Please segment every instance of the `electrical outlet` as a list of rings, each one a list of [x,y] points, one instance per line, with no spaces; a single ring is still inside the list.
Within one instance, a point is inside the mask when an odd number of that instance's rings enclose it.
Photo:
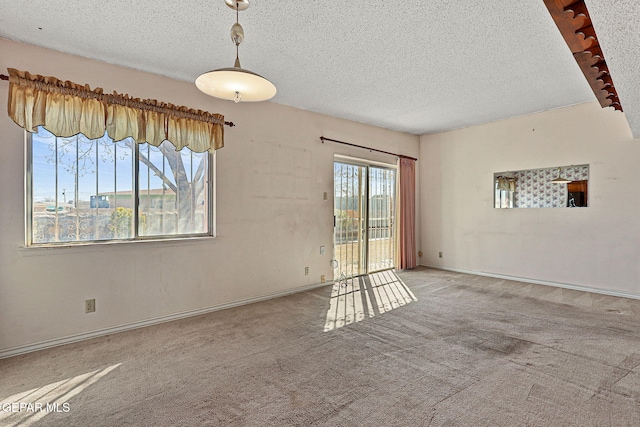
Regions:
[[[323,255],[325,254],[325,246],[320,246],[320,254]]]
[[[325,192],[323,194],[323,200],[326,200],[324,201],[328,200],[328,194],[329,193]]]
[[[441,250],[439,253],[439,258],[443,258],[443,253]]]
[[[95,312],[96,308],[95,303],[95,299],[88,299],[90,300],[85,300],[85,313],[88,313]]]
[[[325,275],[321,275],[321,279],[320,277],[321,283],[325,283],[326,282],[325,277]]]
[[[305,267],[305,276],[308,276],[309,274],[309,267]]]

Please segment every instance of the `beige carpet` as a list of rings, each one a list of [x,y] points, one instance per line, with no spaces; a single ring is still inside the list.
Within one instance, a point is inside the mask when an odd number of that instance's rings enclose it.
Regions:
[[[640,301],[612,297],[428,269],[419,269],[394,275],[387,273],[304,293],[29,354],[0,361],[0,425],[85,426],[311,426],[640,426]]]

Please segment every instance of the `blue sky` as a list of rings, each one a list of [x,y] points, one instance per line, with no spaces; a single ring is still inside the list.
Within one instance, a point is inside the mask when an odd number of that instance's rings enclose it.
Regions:
[[[33,201],[37,202],[56,198],[56,185],[59,205],[75,200],[76,177],[75,173],[76,167],[80,172],[77,179],[78,201],[88,201],[91,195],[101,193],[119,191],[131,191],[133,187],[133,151],[125,141],[114,143],[107,135],[97,140],[90,140],[82,135],[65,138],[58,138],[40,127],[39,132],[32,136],[33,170]],[[162,189],[162,180],[145,165],[140,163],[140,189]],[[165,160],[158,148],[143,143],[140,147],[141,153],[146,156],[162,171]],[[182,155],[185,166],[189,167],[190,150],[184,149]],[[174,182],[170,167],[165,164],[165,172],[170,181]],[[56,160],[55,149],[57,143],[58,155]],[[77,164],[76,157],[81,158]]]

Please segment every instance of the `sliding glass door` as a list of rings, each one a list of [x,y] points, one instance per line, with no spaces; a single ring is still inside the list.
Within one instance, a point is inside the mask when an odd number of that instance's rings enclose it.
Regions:
[[[352,277],[365,274],[366,235],[367,231],[366,223],[367,203],[367,167],[358,165],[334,162],[334,259],[338,263],[334,267],[334,280],[344,277]]]
[[[361,275],[394,267],[395,241],[394,225],[395,221],[395,191],[396,169],[371,165],[341,162],[335,161],[334,167],[334,280]]]
[[[396,170],[376,167],[369,167],[368,182],[368,225],[367,234],[368,240],[367,273],[394,268],[395,240],[394,226],[395,222],[395,180]]]

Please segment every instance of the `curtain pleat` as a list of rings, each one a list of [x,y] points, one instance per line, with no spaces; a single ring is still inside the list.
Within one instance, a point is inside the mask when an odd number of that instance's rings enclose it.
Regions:
[[[79,132],[91,139],[99,138],[104,135],[105,119],[106,112],[105,109],[105,105],[101,102],[95,99],[84,100],[82,107],[82,112],[80,117]]]
[[[132,137],[135,141],[142,142],[147,142],[146,133],[146,127],[144,123],[144,111],[125,106],[109,104],[107,108],[106,130],[110,137],[115,141],[120,141],[128,137]]]
[[[165,115],[159,112],[151,111],[146,111],[146,118],[145,129],[146,139],[148,143],[156,147],[160,145],[163,141],[167,139],[167,134],[165,130]]]
[[[138,143],[148,143],[158,147],[164,140],[168,140],[179,150],[186,147],[195,152],[212,151],[224,147],[224,116],[152,100],[142,100],[119,94],[103,94],[101,87],[91,90],[88,85],[83,86],[72,82],[59,80],[53,77],[33,75],[28,72],[8,68],[10,84],[8,103],[8,114],[15,122],[29,132],[37,132],[37,127],[42,126],[57,136],[68,137],[81,133],[92,139],[103,137],[105,131],[114,142],[130,137]]]
[[[402,157],[400,161],[400,231],[399,235],[400,239],[400,269],[410,269],[415,268],[417,263],[416,256],[415,233],[415,160]]]

